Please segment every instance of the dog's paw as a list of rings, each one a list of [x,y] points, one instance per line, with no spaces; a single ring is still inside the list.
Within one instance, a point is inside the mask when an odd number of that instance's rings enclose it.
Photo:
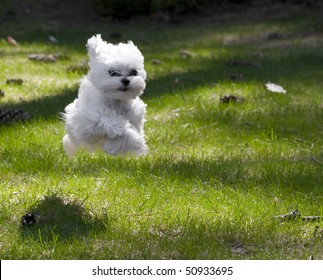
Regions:
[[[124,129],[125,125],[126,124],[120,123],[117,125],[113,125],[113,126],[106,121],[104,120],[100,120],[95,126],[93,130],[95,135],[96,134],[112,139],[124,135],[125,127]]]
[[[111,155],[116,156],[121,154],[122,156],[124,149],[123,140],[122,138],[124,137],[118,137],[114,138],[111,138],[106,141],[103,145],[103,150],[107,153]]]
[[[63,138],[63,146],[64,150],[69,158],[72,158],[75,154],[77,150],[77,148],[72,142],[69,136],[70,135],[65,135]]]
[[[109,139],[104,143],[103,148],[104,151],[114,156],[121,155],[133,155],[142,156],[147,154],[148,152],[148,148],[145,143],[143,135],[140,135],[138,132],[132,131],[131,132],[127,131],[127,132],[124,136],[111,139]]]
[[[138,132],[138,130],[131,126],[127,131],[125,137],[125,147],[126,153],[132,154],[140,156],[144,155],[148,153],[148,148],[145,143],[144,135]]]
[[[117,115],[115,111],[109,111],[103,116],[101,118],[95,126],[94,129],[94,133],[108,138],[111,139],[122,136],[124,135],[126,130],[130,127],[129,121],[128,121],[122,116],[121,115]]]
[[[138,148],[134,150],[133,153],[138,156],[144,156],[148,154],[149,150],[146,144],[143,143],[143,144],[137,147]]]

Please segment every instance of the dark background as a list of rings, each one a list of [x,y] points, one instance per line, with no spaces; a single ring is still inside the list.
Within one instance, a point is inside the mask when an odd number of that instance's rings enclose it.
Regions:
[[[0,25],[3,20],[22,18],[41,19],[54,20],[58,22],[82,24],[87,24],[95,20],[127,20],[136,18],[145,19],[149,18],[165,21],[174,22],[179,21],[184,17],[195,15],[203,17],[214,16],[220,15],[224,12],[240,12],[251,7],[264,8],[275,5],[284,5],[288,6],[295,5],[302,5],[310,8],[323,7],[323,0],[223,0],[68,0],[1,0],[0,11]]]

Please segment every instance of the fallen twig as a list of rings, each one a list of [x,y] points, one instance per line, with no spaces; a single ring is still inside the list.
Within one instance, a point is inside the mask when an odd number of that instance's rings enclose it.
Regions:
[[[57,60],[57,59],[61,58],[61,55],[59,54],[48,54],[34,53],[36,54],[31,54],[27,57],[31,60],[37,61],[52,62],[56,62]]]
[[[279,219],[282,221],[289,220],[294,220],[299,219],[303,221],[318,221],[323,220],[323,216],[302,216],[300,212],[299,213],[297,208],[295,211],[292,211],[289,213],[276,216],[275,216],[272,218]]]
[[[210,125],[209,125],[196,128],[195,131],[197,131],[210,128],[215,126],[219,124],[218,123],[214,123]]]
[[[279,219],[283,221],[284,220],[291,220],[296,219],[296,218],[301,216],[301,213],[298,212],[298,209],[294,210],[296,211],[292,211],[289,213],[276,216],[274,216],[274,218]]]

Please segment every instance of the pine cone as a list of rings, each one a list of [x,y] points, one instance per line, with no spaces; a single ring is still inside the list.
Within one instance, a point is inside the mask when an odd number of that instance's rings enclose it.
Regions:
[[[38,219],[38,215],[32,212],[30,212],[28,213],[23,216],[22,215],[21,221],[21,225],[24,227],[30,226],[36,223]]]
[[[12,123],[16,122],[29,120],[31,117],[29,114],[21,109],[0,109],[0,124],[8,123]]]
[[[23,80],[19,78],[18,79],[14,78],[10,78],[12,79],[7,79],[6,82],[6,84],[12,84],[21,85],[23,84]]]
[[[242,103],[244,100],[244,98],[240,96],[230,95],[225,95],[220,98],[220,103]]]

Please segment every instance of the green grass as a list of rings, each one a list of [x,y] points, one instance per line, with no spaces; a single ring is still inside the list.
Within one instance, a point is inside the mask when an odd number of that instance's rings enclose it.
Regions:
[[[76,97],[80,73],[67,73],[66,68],[87,59],[85,45],[86,39],[95,33],[102,33],[103,38],[109,40],[109,30],[117,29],[116,22],[86,28],[51,26],[43,22],[7,21],[0,32],[1,39],[10,34],[20,43],[20,47],[9,46],[3,39],[0,43],[0,87],[6,94],[0,101],[0,107],[23,108],[34,117],[29,122],[1,125],[0,130],[0,259],[307,259],[311,256],[323,260],[322,222],[278,221],[272,217],[297,209],[304,215],[323,215],[323,129],[323,99],[322,94],[323,78],[322,18],[319,12],[308,10],[294,10],[290,13],[253,20],[247,17],[207,21],[197,19],[173,25],[164,25],[139,23],[130,27],[125,22],[122,29],[122,41],[133,40],[144,53],[149,80],[143,99],[148,105],[146,132],[150,154],[143,158],[113,158],[100,152],[92,155],[82,151],[71,161],[64,155],[61,142],[65,129],[58,114]],[[29,61],[27,57],[30,53],[51,53],[63,55],[54,63]],[[41,215],[41,221],[28,228],[20,227],[20,218],[30,210]],[[269,81],[282,85],[288,91],[285,95],[268,92],[263,85]],[[227,94],[239,95],[245,99],[243,103],[221,104],[220,97]],[[238,66],[232,67],[225,65],[228,60],[257,62],[261,67]],[[21,85],[6,85],[6,79],[21,78],[25,82]],[[227,79],[233,73],[242,73],[245,79],[238,82]],[[52,34],[60,41],[52,45],[46,38]],[[183,59],[180,50],[188,50],[193,55]],[[159,59],[163,64],[153,65],[153,59]],[[279,35],[268,39],[270,33]]]

